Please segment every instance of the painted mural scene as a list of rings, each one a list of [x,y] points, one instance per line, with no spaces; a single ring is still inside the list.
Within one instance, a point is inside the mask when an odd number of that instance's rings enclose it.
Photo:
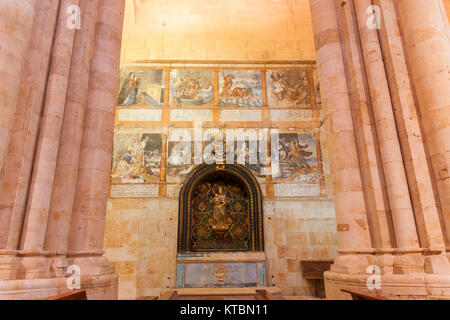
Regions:
[[[164,102],[165,71],[161,69],[134,69],[128,68],[121,71],[120,76],[120,88],[117,105],[120,106],[142,106],[155,107],[162,106]]]
[[[279,181],[285,181],[301,183],[316,183],[320,181],[321,175],[320,169],[318,163],[316,141],[314,135],[310,133],[289,133],[285,134],[280,134],[279,137],[278,150],[272,150],[272,152],[277,152],[279,161],[279,174],[275,174],[273,178]]]
[[[170,75],[171,79],[170,94],[171,100],[170,104],[178,106],[201,106],[209,104],[214,101],[214,74],[212,70],[192,69],[173,69]]]
[[[262,93],[261,72],[258,70],[222,70],[219,74],[219,102],[220,106],[231,107],[258,107],[262,106]]]
[[[186,177],[199,163],[203,163],[201,159],[194,159],[194,143],[190,141],[170,141],[169,139],[167,149],[167,168],[166,173],[168,182],[177,182],[182,183]]]
[[[307,70],[289,70],[271,70],[266,72],[266,76],[268,100],[268,105],[275,107],[292,107],[292,106],[304,108],[311,108],[311,92],[309,74]]]
[[[111,177],[111,182],[124,184],[131,183],[141,183],[158,182],[160,175],[161,156],[162,144],[161,135],[157,134],[123,134],[116,134],[113,156],[113,167]]]
[[[227,141],[224,143],[225,157],[226,163],[236,164],[244,166],[251,171],[258,181],[264,182],[268,171],[266,170],[267,158],[266,147],[269,145],[265,139],[256,139],[254,140],[247,139],[243,140]]]

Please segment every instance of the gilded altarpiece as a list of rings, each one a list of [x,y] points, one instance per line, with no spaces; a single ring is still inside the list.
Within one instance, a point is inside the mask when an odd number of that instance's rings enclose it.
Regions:
[[[262,195],[257,181],[250,171],[240,165],[202,165],[193,170],[186,180],[180,192],[177,270],[177,287],[246,286],[265,285],[265,269],[263,229]]]
[[[240,251],[263,251],[262,197],[260,189],[255,177],[245,167],[238,165],[201,165],[192,172],[186,180],[180,192],[178,253],[189,252]]]

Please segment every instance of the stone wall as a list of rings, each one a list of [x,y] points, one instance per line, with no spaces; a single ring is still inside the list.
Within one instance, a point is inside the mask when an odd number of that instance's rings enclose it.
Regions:
[[[206,2],[202,0],[191,1],[177,0],[170,1],[148,0],[127,1],[124,30],[125,34],[122,51],[122,61],[165,59],[212,60],[315,60],[315,54],[309,6],[308,0],[273,0],[227,1],[214,0]]]
[[[280,287],[285,295],[314,295],[316,284],[303,279],[301,273],[301,260],[333,260],[336,254],[337,242],[333,200],[330,195],[328,160],[322,158],[327,154],[326,139],[320,127],[320,96],[314,64],[297,62],[286,64],[264,63],[241,64],[232,62],[212,65],[207,62],[190,63],[174,62],[132,63],[122,66],[116,121],[110,196],[106,220],[105,247],[106,256],[119,274],[119,298],[130,298],[158,294],[163,289],[176,287],[176,251],[178,220],[178,193],[185,178],[195,165],[172,165],[175,149],[172,137],[177,130],[196,139],[196,129],[204,136],[206,130],[219,128],[224,135],[227,129],[268,130],[265,143],[267,156],[271,157],[277,142],[280,150],[280,173],[273,175],[259,174],[265,166],[258,162],[259,169],[246,165],[256,177],[262,190],[263,201],[267,285]],[[199,81],[204,90],[209,74],[215,93],[199,105],[188,105],[195,100],[177,99],[176,87],[186,74]],[[302,102],[300,96],[277,98],[275,91],[276,72],[286,74],[286,80],[290,77],[291,85],[300,84],[306,94]],[[223,86],[228,72],[234,75],[233,86],[253,86],[253,76],[261,84],[253,87],[253,99],[239,98],[224,95]],[[303,164],[300,160],[287,160],[292,140],[298,141],[307,155]],[[136,82],[136,94],[129,94],[129,83]],[[278,132],[278,138],[273,138],[268,132]],[[209,142],[203,139],[203,152]],[[131,165],[124,160],[128,155]],[[270,162],[265,169],[272,170]]]

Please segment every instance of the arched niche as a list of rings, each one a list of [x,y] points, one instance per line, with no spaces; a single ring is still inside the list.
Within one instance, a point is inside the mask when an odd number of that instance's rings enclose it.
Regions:
[[[179,204],[178,249],[178,253],[230,251],[248,251],[253,252],[264,251],[262,196],[260,186],[252,173],[242,166],[233,164],[215,165],[204,165],[199,166],[192,171],[186,179],[180,191]]]

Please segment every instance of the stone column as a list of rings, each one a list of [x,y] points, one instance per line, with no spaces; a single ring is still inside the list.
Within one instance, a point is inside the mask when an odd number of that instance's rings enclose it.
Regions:
[[[99,0],[80,0],[81,18],[81,29],[76,32],[75,36],[70,76],[68,85],[66,106],[56,169],[49,215],[45,248],[51,254],[55,256],[54,269],[62,271],[66,263],[65,259],[67,251],[70,224],[76,189],[78,173],[78,166],[83,130],[84,117],[87,100],[87,95],[89,82],[90,64],[93,52],[98,4]]]
[[[44,249],[50,203],[52,194],[62,126],[66,102],[66,96],[70,72],[75,29],[67,28],[67,8],[71,5],[78,5],[78,0],[62,0],[52,53],[51,62],[40,132],[34,163],[32,179],[28,199],[26,215],[22,230],[21,249],[23,254],[35,255],[40,254]]]
[[[4,158],[12,126],[14,112],[15,112],[22,69],[34,16],[36,4],[36,0],[24,0],[22,1],[2,1],[0,4],[0,41],[1,45],[0,52],[0,86],[1,90],[0,99],[0,173],[3,167]]]
[[[0,88],[8,88],[16,79],[20,79],[19,89],[13,122],[8,144],[8,150],[0,177],[0,249],[2,253],[11,255],[9,260],[16,255],[19,248],[20,236],[25,210],[38,132],[43,99],[46,85],[49,65],[49,58],[52,46],[59,5],[59,0],[36,1],[36,8],[26,7],[32,5],[30,1],[5,1],[1,3],[8,6],[17,5],[17,13],[14,9],[13,16],[18,14],[20,19],[10,23],[9,28],[15,29],[10,33],[15,35],[16,39],[26,36],[22,33],[28,28],[28,23],[32,24],[30,37],[26,39],[27,44],[24,65],[20,76],[20,70],[14,77],[10,76],[0,77],[0,81],[7,80],[8,84]],[[10,271],[14,274],[5,275],[6,278],[24,277],[23,272],[17,273],[18,268],[12,266]],[[11,66],[14,59],[10,57],[6,63]],[[1,17],[0,23],[6,20]],[[22,16],[27,11],[28,15]],[[46,272],[43,267],[41,272]],[[26,23],[21,19],[27,19]],[[0,58],[2,64],[4,59]],[[6,94],[0,98],[6,97]]]
[[[354,127],[350,105],[348,89],[344,75],[345,71],[334,0],[311,0],[312,21],[316,46],[319,77],[324,100],[323,104],[325,113],[324,118],[327,123],[328,137],[333,142],[330,146],[330,158],[333,159],[331,169],[333,177],[333,189],[338,232],[339,254],[335,260],[334,271],[353,273],[363,273],[370,262],[368,255],[373,253],[367,220],[366,209],[354,131]]]
[[[441,14],[439,0],[397,0],[397,4],[401,29],[403,36],[411,74],[419,106],[422,126],[427,147],[433,170],[434,180],[437,186],[447,237],[450,238],[450,118],[450,44],[446,29]],[[450,248],[447,246],[447,256],[450,257]]]
[[[397,130],[391,98],[378,36],[376,29],[369,29],[367,23],[367,8],[372,5],[371,0],[354,0],[354,2],[367,78],[381,157],[381,161],[386,182],[388,196],[395,232],[397,247],[400,254],[395,259],[400,259],[398,265],[394,264],[395,273],[419,272],[424,270],[420,252],[418,237],[409,191]],[[404,254],[408,255],[407,260]]]
[[[422,248],[425,252],[425,272],[430,273],[437,273],[448,272],[448,264],[443,253],[445,249],[445,235],[442,231],[440,218],[441,214],[435,196],[435,189],[433,180],[430,175],[431,169],[428,161],[415,100],[406,62],[406,58],[399,27],[399,23],[395,8],[394,0],[375,0],[374,4],[379,6],[381,10],[381,26],[379,33],[389,84],[402,150],[416,221]]]
[[[372,106],[368,90],[364,62],[362,55],[359,38],[359,34],[356,22],[354,7],[348,4],[338,6],[338,20],[340,27],[340,32],[348,86],[350,93],[355,125],[354,125],[359,151],[360,164],[368,217],[373,244],[375,248],[378,260],[382,260],[382,263],[378,262],[382,267],[384,272],[392,272],[392,246],[395,242],[388,198],[386,192],[386,186],[380,161],[381,156],[378,146],[378,141],[372,111]]]
[[[69,238],[69,256],[74,264],[80,266],[82,275],[89,276],[112,274],[112,270],[109,266],[107,259],[103,257],[103,243],[106,209],[112,157],[114,120],[118,86],[121,41],[125,0],[101,0],[99,4],[95,38],[94,52],[91,66],[87,107],[85,116],[84,129],[79,164],[77,188]]]

